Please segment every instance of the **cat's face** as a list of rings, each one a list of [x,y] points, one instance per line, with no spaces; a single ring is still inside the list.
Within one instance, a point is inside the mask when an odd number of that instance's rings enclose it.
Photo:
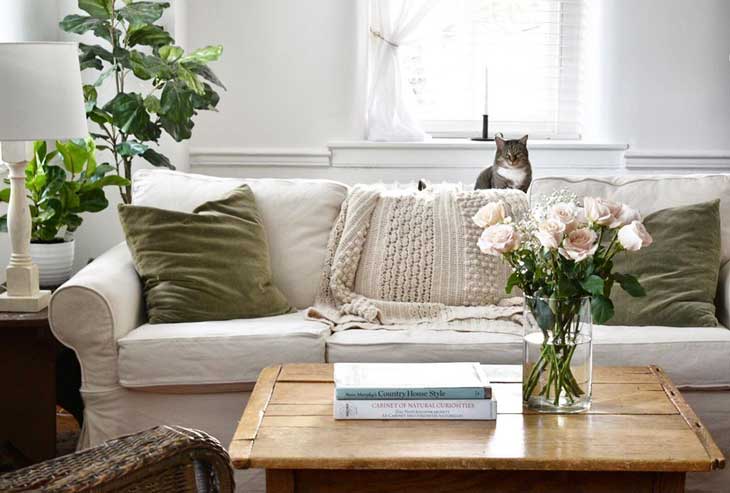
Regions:
[[[495,157],[495,162],[503,166],[512,167],[522,167],[529,164],[529,160],[528,151],[526,145],[528,136],[526,135],[521,138],[514,140],[505,140],[498,136],[494,137],[497,149]]]

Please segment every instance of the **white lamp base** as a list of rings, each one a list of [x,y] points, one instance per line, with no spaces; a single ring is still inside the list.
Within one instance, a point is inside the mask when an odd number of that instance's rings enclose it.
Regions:
[[[47,290],[40,290],[36,296],[11,296],[6,293],[0,294],[0,311],[15,312],[39,312],[48,306],[51,292]]]

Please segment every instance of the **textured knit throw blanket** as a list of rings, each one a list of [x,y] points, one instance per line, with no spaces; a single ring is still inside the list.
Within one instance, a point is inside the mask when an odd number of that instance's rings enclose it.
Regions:
[[[522,310],[520,298],[507,298],[504,289],[510,268],[501,258],[482,254],[476,244],[482,230],[473,223],[472,216],[488,202],[503,201],[509,215],[516,219],[526,213],[528,206],[526,195],[518,190],[495,190],[461,191],[454,186],[422,191],[387,190],[382,186],[359,185],[352,189],[342,208],[329,240],[327,256],[315,305],[308,310],[308,318],[329,323],[335,331],[354,328],[403,330],[419,327],[435,330],[451,330],[519,333],[518,320]]]

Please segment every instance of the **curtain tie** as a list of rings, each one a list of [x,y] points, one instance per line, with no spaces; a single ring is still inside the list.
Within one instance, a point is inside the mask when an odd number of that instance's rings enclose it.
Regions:
[[[377,31],[370,27],[370,31],[372,35],[381,40],[389,45],[394,48],[398,48],[400,46],[399,45],[387,39],[383,36],[381,32]]]

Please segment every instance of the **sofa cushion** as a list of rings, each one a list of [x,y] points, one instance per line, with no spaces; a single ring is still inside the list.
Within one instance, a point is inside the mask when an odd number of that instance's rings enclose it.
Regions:
[[[347,192],[347,187],[340,183],[322,180],[288,179],[245,179],[223,178],[154,169],[143,169],[134,173],[133,188],[133,204],[185,212],[189,212],[204,202],[218,199],[231,190],[244,183],[251,187],[261,214],[269,243],[274,284],[281,290],[291,304],[300,309],[312,305],[317,290],[330,232]]]
[[[131,388],[163,386],[250,383],[255,382],[260,370],[273,364],[297,362],[325,362],[325,341],[330,329],[322,323],[304,320],[302,312],[269,317],[220,321],[165,324],[144,324],[118,340],[120,385]]]
[[[730,385],[730,330],[720,327],[594,326],[594,364],[612,366],[658,365],[666,370],[676,385],[703,387]],[[327,362],[409,362],[476,361],[487,364],[520,364],[522,360],[522,338],[514,335],[478,332],[433,331],[417,329],[406,331],[380,330],[350,330],[333,333],[327,340]]]
[[[635,175],[611,177],[582,177],[578,176],[538,178],[533,182],[529,191],[530,202],[555,190],[566,189],[575,193],[580,197],[587,196],[598,196],[628,204],[637,209],[644,215],[666,208],[689,205],[721,198],[720,209],[722,238],[730,238],[730,199],[730,173],[721,175],[645,176]],[[730,259],[730,241],[722,241],[722,264]]]

